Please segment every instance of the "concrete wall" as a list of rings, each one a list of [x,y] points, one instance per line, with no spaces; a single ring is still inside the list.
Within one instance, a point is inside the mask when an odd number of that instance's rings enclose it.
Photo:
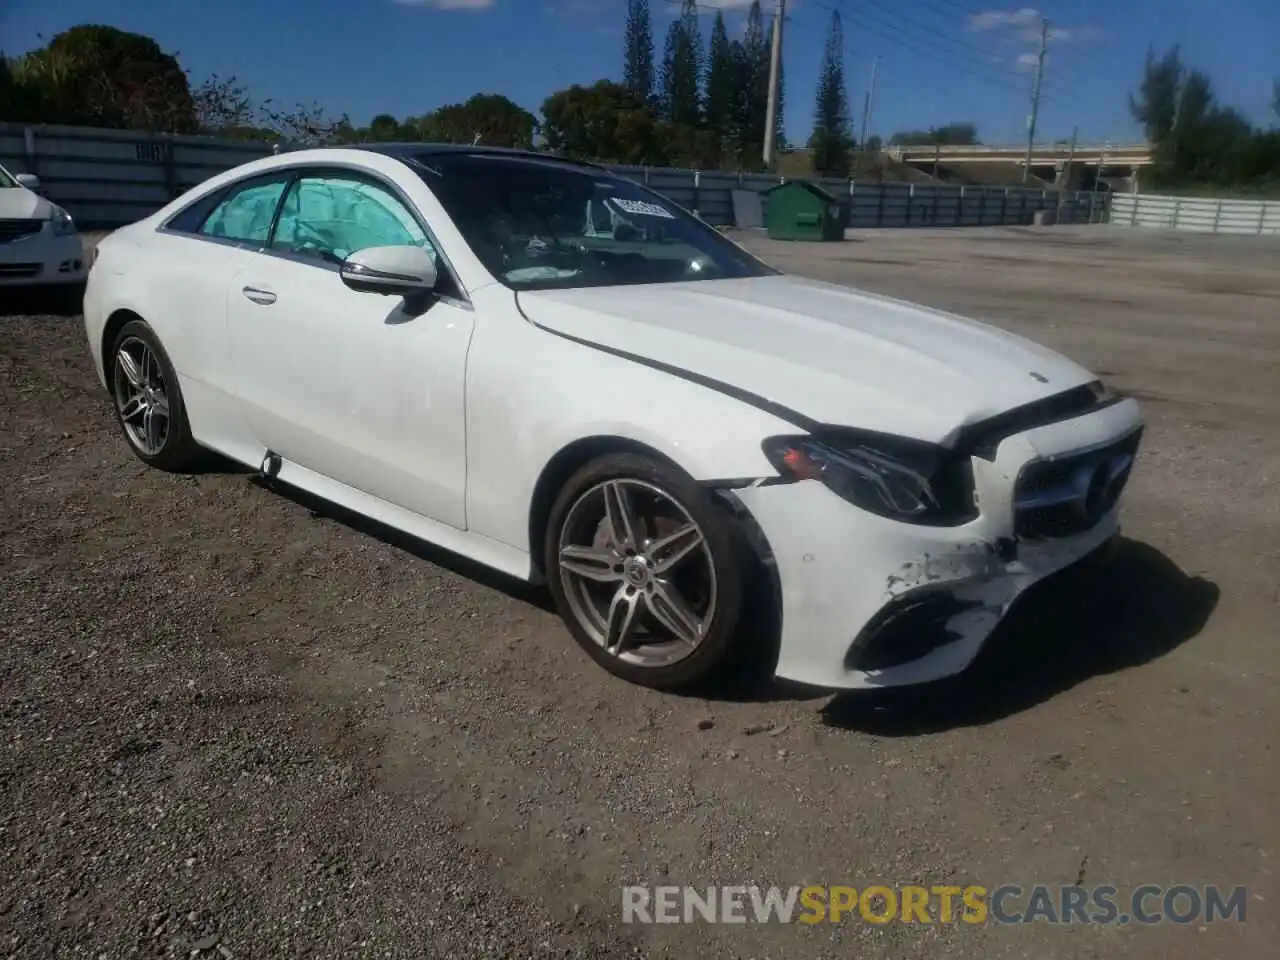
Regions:
[[[1257,201],[1229,199],[1176,197],[1138,194],[1113,196],[1111,221],[1119,225],[1211,233],[1255,235],[1280,235],[1280,201]]]
[[[139,219],[203,180],[230,167],[272,153],[270,144],[77,127],[33,126],[0,122],[0,162],[12,171],[37,174],[48,197],[63,206],[84,226],[117,226]],[[1037,210],[1059,208],[1062,221],[1089,222],[1106,219],[1106,196],[1038,189],[821,180],[822,185],[848,206],[850,227],[971,226],[1030,223]],[[616,170],[641,182],[716,225],[733,224],[732,190],[762,191],[782,181],[777,176],[618,166]]]

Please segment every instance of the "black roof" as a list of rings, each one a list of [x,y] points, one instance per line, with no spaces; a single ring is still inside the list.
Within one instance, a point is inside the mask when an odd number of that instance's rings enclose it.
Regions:
[[[527,149],[446,143],[412,142],[371,142],[343,145],[347,147],[380,153],[401,160],[418,160],[424,157],[461,154],[471,156],[493,156],[563,164],[598,169],[603,166],[593,162],[573,159]]]

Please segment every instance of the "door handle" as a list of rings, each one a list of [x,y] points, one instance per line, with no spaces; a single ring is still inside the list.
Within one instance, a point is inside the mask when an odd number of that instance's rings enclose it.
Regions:
[[[251,301],[261,305],[270,305],[276,302],[277,296],[275,293],[264,289],[251,286],[245,286],[242,290],[243,295]]]

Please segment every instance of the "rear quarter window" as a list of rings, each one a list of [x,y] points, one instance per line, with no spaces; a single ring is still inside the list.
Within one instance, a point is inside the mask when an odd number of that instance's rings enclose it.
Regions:
[[[211,212],[215,209],[226,195],[230,187],[225,187],[210,193],[190,204],[172,217],[164,224],[164,228],[171,231],[194,234],[198,233]]]

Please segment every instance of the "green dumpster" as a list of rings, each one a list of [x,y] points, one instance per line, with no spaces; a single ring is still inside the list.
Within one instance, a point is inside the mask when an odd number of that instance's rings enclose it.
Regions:
[[[803,181],[789,181],[766,190],[768,201],[766,220],[767,234],[771,239],[794,241],[838,241],[844,239],[844,211],[838,199],[814,183]]]

